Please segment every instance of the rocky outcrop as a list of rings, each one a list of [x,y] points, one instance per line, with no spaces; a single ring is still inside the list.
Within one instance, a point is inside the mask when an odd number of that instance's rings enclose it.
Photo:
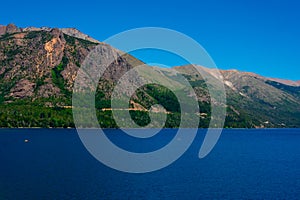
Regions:
[[[5,34],[5,38],[0,36],[0,86],[7,89],[3,91],[3,95],[7,98],[33,98],[66,97],[64,93],[72,90],[72,85],[76,76],[77,71],[80,64],[95,44],[78,40],[73,37],[69,37],[67,42],[65,38],[68,37],[59,29],[55,28],[51,29],[47,28],[28,28],[20,29],[13,25],[1,26],[0,29],[2,36]]]
[[[38,97],[48,98],[52,97],[56,97],[63,96],[59,93],[61,92],[60,89],[53,85],[53,83],[49,82],[51,83],[47,83],[39,87],[37,94]]]
[[[61,29],[60,29],[63,33],[68,35],[74,37],[85,40],[96,43],[100,43],[99,41],[81,32],[75,28],[63,28]]]
[[[50,29],[45,27],[37,28],[32,27],[20,29],[13,25],[7,26],[2,26],[2,33],[9,34],[2,39],[0,35],[0,48],[5,51],[0,51],[0,76],[1,74],[0,84],[11,89],[5,95],[6,97],[21,98],[44,98],[55,97],[70,98],[77,72],[81,64],[92,49],[97,45],[102,46],[102,54],[103,58],[110,57],[115,58],[110,67],[103,73],[103,79],[108,80],[104,83],[100,83],[99,87],[105,88],[105,94],[109,95],[110,86],[132,67],[128,60],[133,63],[137,63],[136,59],[126,54],[126,58],[121,58],[120,54],[121,52],[113,48],[109,45],[97,41],[75,29],[70,28],[62,29],[54,28]]]
[[[13,33],[20,32],[21,31],[18,27],[13,24],[10,24],[6,26],[6,33],[10,34]]]
[[[51,40],[46,43],[45,42],[44,48],[46,51],[46,55],[47,59],[46,64],[51,67],[55,67],[55,66],[59,65],[64,53],[65,42],[66,42],[64,38],[62,33],[58,30],[60,29],[54,29],[50,32],[53,37]]]
[[[8,24],[7,26],[1,25],[0,26],[0,36],[6,34],[10,34],[20,32],[24,32],[41,31],[49,31],[47,32],[53,31],[53,28],[47,27],[30,27],[20,28],[13,24]],[[64,34],[80,39],[86,40],[95,43],[101,43],[101,42],[81,32],[75,28],[63,28],[59,29],[56,30],[59,30]]]
[[[5,26],[0,25],[0,36],[6,34],[10,34],[18,32],[22,32],[20,31],[22,30],[13,24],[7,24],[9,25]]]
[[[15,98],[19,98],[32,97],[33,95],[35,84],[27,79],[22,79],[17,83],[13,89],[11,89],[9,97],[10,96]]]

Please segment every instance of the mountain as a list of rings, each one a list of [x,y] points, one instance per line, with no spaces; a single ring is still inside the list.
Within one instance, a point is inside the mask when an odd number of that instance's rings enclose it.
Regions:
[[[38,28],[33,27],[21,28],[9,23],[9,25],[0,27],[0,127],[74,127],[72,115],[72,90],[75,78],[82,63],[88,54],[97,46],[101,46],[101,53],[103,57],[111,55],[117,58],[104,73],[103,77],[99,83],[95,99],[96,100],[97,116],[102,127],[117,127],[112,117],[110,101],[112,90],[119,79],[128,71],[144,63],[128,54],[124,54],[109,45],[96,40],[74,28],[50,28],[46,27]],[[234,70],[219,70],[224,79],[227,98],[227,115],[224,127],[245,127],[249,128],[270,127],[300,127],[300,82],[296,82],[264,77],[256,74]],[[138,124],[145,125],[151,121],[147,113],[153,104],[163,104],[168,114],[166,127],[177,127],[180,122],[180,112],[179,105],[173,93],[167,89],[155,84],[148,84],[137,91],[130,100],[130,115]],[[151,75],[146,70],[137,72],[149,77],[155,77],[161,82],[167,82],[175,78],[175,84],[177,88],[184,88],[184,84],[177,78],[179,73],[187,78],[194,89],[201,109],[199,127],[207,127],[210,119],[210,96],[205,81],[195,68],[189,65],[172,68],[177,71],[151,66]],[[196,67],[213,77],[215,76],[214,70],[198,66]],[[155,107],[157,113],[165,111]]]
[[[232,127],[240,127],[240,122],[248,127],[299,127],[299,122],[300,88],[299,86],[288,85],[281,82],[278,82],[273,79],[263,77],[254,73],[242,72],[235,70],[220,70],[220,72],[223,76],[224,80],[227,97],[227,114],[226,125]],[[193,74],[196,72],[188,71],[191,69],[188,65],[183,67],[178,67],[177,69],[188,74]],[[205,69],[209,72],[213,75],[213,70]],[[196,94],[199,96],[202,94]]]

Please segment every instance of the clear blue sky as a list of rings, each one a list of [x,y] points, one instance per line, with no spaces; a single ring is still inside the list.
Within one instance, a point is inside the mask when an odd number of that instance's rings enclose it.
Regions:
[[[200,1],[194,0],[174,1],[155,0],[147,1],[139,0],[87,1],[64,1],[53,0],[49,1],[1,1],[0,24],[14,23],[21,27],[31,26],[70,27],[75,27],[99,40],[103,40],[112,35],[133,28],[149,26],[155,26],[173,29],[186,34],[198,41],[205,48],[215,61],[218,67],[222,69],[235,68],[239,70],[254,72],[265,76],[283,78],[295,80],[300,80],[300,1],[294,0],[239,0],[234,1],[230,0],[217,1],[213,0]],[[155,57],[166,60],[164,64],[173,65],[185,64],[167,55],[162,54]],[[157,61],[142,53],[136,53],[139,58],[148,62]]]

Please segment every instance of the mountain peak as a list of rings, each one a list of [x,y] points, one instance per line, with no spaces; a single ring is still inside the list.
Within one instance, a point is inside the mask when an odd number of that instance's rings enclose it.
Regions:
[[[6,34],[10,34],[20,32],[41,31],[50,31],[54,29],[55,28],[45,27],[30,27],[20,28],[15,25],[11,23],[12,24],[4,25],[0,25],[0,36]],[[90,41],[91,42],[95,43],[99,43],[101,42],[83,33],[77,29],[75,28],[60,28],[58,29],[64,33],[64,34],[81,39]]]
[[[67,35],[81,39],[87,40],[95,43],[100,43],[99,41],[91,37],[90,36],[83,33],[77,29],[75,28],[62,28],[60,29],[64,34],[68,34]]]
[[[19,28],[15,25],[11,23],[6,26],[4,25],[0,25],[0,35],[9,34],[17,32],[20,32],[20,28]]]

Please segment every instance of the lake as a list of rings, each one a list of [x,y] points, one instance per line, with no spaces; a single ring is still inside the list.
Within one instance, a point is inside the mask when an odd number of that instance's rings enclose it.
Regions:
[[[206,130],[200,130],[191,146],[182,157],[169,166],[158,171],[142,174],[131,174],[117,171],[106,166],[95,159],[84,147],[74,129],[0,129],[0,199],[148,199],[242,199],[300,199],[300,129],[283,129],[245,130],[247,129],[224,130],[216,146],[208,156],[202,159],[198,159],[198,153]],[[173,129],[166,129],[152,138],[146,139],[131,138],[119,130],[107,129],[106,134],[112,141],[125,149],[141,152],[146,152],[161,148],[170,141],[177,131]],[[24,142],[27,138],[29,142]]]

